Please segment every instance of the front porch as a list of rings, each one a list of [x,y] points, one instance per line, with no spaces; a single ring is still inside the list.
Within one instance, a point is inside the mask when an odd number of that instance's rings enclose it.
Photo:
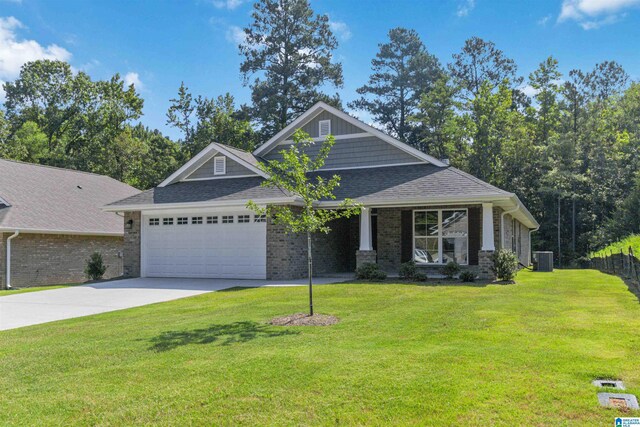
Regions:
[[[499,239],[501,210],[490,203],[481,204],[364,208],[360,217],[360,230],[367,230],[359,235],[360,245],[356,254],[356,266],[368,262],[375,262],[390,275],[397,274],[402,263],[413,260],[425,273],[433,275],[441,272],[442,267],[451,261],[455,261],[464,268],[473,269],[482,279],[491,277],[490,258],[496,247],[495,242]]]
[[[495,250],[501,247],[509,248],[518,254],[522,263],[527,265],[529,258],[529,229],[502,208],[492,203],[471,203],[456,205],[424,205],[385,207],[365,206],[357,217],[339,219],[330,224],[331,232],[327,234],[318,233],[313,239],[314,275],[322,275],[353,272],[359,265],[366,263],[376,263],[391,276],[397,275],[402,263],[414,260],[427,275],[438,275],[447,263],[454,260],[465,269],[474,270],[480,279],[492,279],[491,257]],[[307,274],[306,237],[301,235],[285,235],[283,227],[267,222],[267,278],[272,279],[290,279],[303,277]]]

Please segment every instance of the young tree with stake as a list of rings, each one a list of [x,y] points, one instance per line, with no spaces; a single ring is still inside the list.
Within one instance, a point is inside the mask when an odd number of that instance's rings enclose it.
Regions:
[[[312,275],[313,271],[312,250],[312,234],[320,232],[328,234],[331,230],[327,223],[338,218],[347,218],[360,212],[361,205],[350,199],[345,199],[333,210],[318,208],[318,202],[324,200],[336,200],[333,192],[340,184],[340,177],[334,174],[328,180],[315,173],[323,166],[336,140],[330,134],[322,144],[318,154],[313,158],[307,154],[306,148],[316,143],[302,130],[298,129],[293,136],[293,144],[287,149],[280,152],[282,160],[274,160],[260,164],[260,168],[269,176],[262,184],[263,187],[277,188],[297,198],[299,203],[297,206],[283,205],[275,205],[259,206],[253,201],[247,202],[247,207],[261,215],[266,215],[276,224],[284,225],[287,233],[306,233],[307,239],[307,247],[309,290],[309,312],[312,317],[314,313],[313,301]]]

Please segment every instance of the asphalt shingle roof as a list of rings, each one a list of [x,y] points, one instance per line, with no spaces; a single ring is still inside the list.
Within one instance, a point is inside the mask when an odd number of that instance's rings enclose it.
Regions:
[[[346,198],[356,199],[362,203],[368,200],[385,201],[390,201],[406,199],[449,197],[463,197],[483,195],[507,196],[511,194],[482,181],[453,167],[441,167],[430,164],[423,165],[413,165],[389,167],[383,167],[375,169],[358,169],[320,172],[317,174],[327,178],[337,173],[341,178],[340,185],[334,192],[338,200]]]
[[[187,181],[171,184],[164,187],[157,187],[111,204],[109,206],[140,205],[187,203],[228,201],[241,201],[253,199],[266,199],[286,197],[286,194],[278,189],[260,187],[263,177],[249,177],[245,178],[222,179],[197,181]]]
[[[0,204],[0,228],[10,229],[50,231],[62,231],[91,234],[107,234],[124,233],[122,217],[111,212],[104,212],[101,208],[106,204],[136,194],[139,190],[111,178],[95,174],[0,159],[0,198],[9,203],[8,207]]]
[[[318,172],[314,174],[328,178],[336,174],[341,177],[340,185],[334,192],[338,199],[351,198],[363,202],[370,200],[398,201],[412,199],[460,196],[464,197],[480,195],[487,196],[506,196],[510,194],[480,180],[453,167],[440,167],[429,164]],[[241,178],[181,182],[162,187],[155,188],[111,204],[111,206],[121,206],[163,204],[255,200],[284,197],[288,195],[278,189],[259,187],[264,178],[259,177]]]

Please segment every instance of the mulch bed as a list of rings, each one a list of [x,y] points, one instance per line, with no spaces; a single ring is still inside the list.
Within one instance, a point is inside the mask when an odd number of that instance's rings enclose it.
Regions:
[[[278,326],[326,326],[335,324],[339,322],[338,318],[330,315],[316,314],[312,316],[304,313],[297,313],[292,315],[273,318],[270,322],[270,324]]]

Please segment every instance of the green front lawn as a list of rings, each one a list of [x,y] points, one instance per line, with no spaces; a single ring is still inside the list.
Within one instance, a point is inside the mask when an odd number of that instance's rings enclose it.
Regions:
[[[462,286],[435,286],[355,284],[316,286],[316,311],[339,316],[342,323],[328,327],[275,327],[264,325],[271,317],[303,310],[307,291],[304,287],[249,289],[215,293],[166,303],[0,333],[0,425],[141,425],[145,424],[264,425],[354,424],[401,425],[611,425],[619,410],[599,408],[592,380],[601,376],[624,379],[629,392],[640,395],[640,304],[619,279],[593,271],[566,271],[551,273],[520,273],[516,285]]]
[[[8,295],[12,295],[16,294],[33,292],[56,289],[72,286],[77,286],[82,284],[64,284],[60,285],[51,285],[31,287],[27,288],[23,288],[7,290],[0,289],[0,297]]]

